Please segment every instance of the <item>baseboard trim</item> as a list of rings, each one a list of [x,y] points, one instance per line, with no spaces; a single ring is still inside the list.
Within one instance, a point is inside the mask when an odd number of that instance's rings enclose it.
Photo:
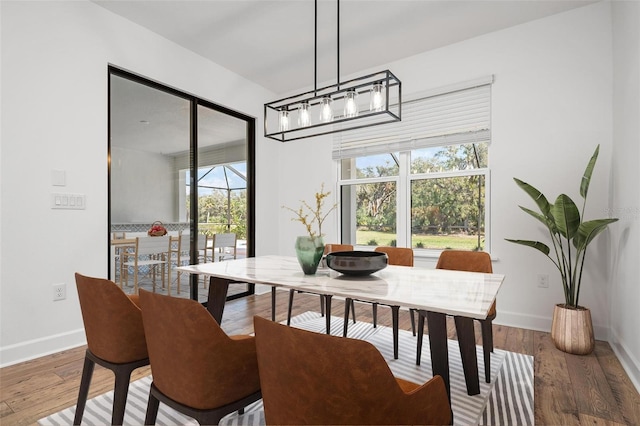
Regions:
[[[0,368],[2,368],[44,356],[81,346],[86,344],[86,336],[83,328],[41,338],[31,340],[17,344],[0,347]]]
[[[609,343],[621,364],[638,392],[640,393],[640,361],[634,358],[631,352],[627,350],[627,348],[623,341],[621,340],[615,330],[611,329],[611,335]]]
[[[496,319],[492,322],[496,324],[551,333],[552,317],[546,317],[505,311],[498,309]],[[593,324],[594,330],[594,336],[596,340],[609,341],[609,328],[597,324]]]

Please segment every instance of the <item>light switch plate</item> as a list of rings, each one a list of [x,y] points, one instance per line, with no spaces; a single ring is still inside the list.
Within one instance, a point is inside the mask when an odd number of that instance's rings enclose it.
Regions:
[[[52,185],[55,186],[66,186],[66,172],[63,170],[52,170],[51,178],[52,180]]]
[[[51,193],[51,208],[54,209],[81,210],[86,209],[86,194],[57,193]]]

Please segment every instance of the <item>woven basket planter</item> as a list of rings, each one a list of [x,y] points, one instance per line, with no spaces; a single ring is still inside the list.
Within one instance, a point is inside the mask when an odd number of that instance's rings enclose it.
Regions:
[[[571,354],[582,355],[590,354],[594,350],[595,342],[591,315],[589,309],[582,307],[568,307],[564,304],[557,304],[554,309],[553,319],[552,324],[551,337],[556,347],[560,350]]]

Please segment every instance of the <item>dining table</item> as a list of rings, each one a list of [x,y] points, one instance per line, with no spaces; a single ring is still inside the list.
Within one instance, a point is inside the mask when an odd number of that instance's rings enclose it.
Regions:
[[[457,329],[468,395],[474,395],[480,392],[473,320],[486,318],[504,280],[504,275],[435,269],[417,266],[409,267],[390,265],[380,271],[364,276],[346,275],[327,268],[319,268],[314,275],[305,275],[295,257],[274,255],[268,255],[211,263],[205,263],[178,267],[179,271],[208,276],[210,281],[208,299],[205,305],[214,318],[221,324],[228,287],[232,283],[251,283],[271,286],[272,310],[271,317],[275,322],[276,290],[280,288],[322,295],[325,306],[326,320],[326,333],[330,332],[332,296],[388,305],[392,307],[392,320],[394,327],[394,358],[398,359],[398,311],[400,307],[418,309],[426,314],[433,374],[442,376],[449,395],[450,390],[446,316],[453,316],[463,325]]]

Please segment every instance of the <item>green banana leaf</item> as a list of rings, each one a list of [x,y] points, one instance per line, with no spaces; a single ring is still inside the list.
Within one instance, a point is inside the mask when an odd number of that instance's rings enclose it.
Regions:
[[[599,145],[598,145],[587,166],[583,175],[580,186],[580,193],[582,197],[586,200],[592,174],[598,157],[599,151]]]
[[[548,256],[550,252],[550,248],[545,244],[537,241],[526,240],[504,239],[507,241],[525,246],[531,247],[541,252],[547,256]]]
[[[580,224],[578,231],[573,241],[573,245],[579,250],[585,250],[589,243],[600,233],[606,229],[609,224],[617,221],[617,218],[611,218],[609,219],[600,219],[588,221]]]
[[[551,213],[555,219],[555,223],[560,233],[570,241],[576,234],[580,225],[580,214],[578,209],[574,202],[566,194],[562,194],[557,197],[555,202],[551,207]]]
[[[525,207],[521,206],[519,206],[521,209],[535,218],[548,228],[553,233],[558,233],[557,229],[555,225],[555,221],[551,220],[539,213]]]
[[[534,200],[541,212],[545,217],[551,217],[550,210],[550,205],[548,201],[544,195],[538,190],[529,184],[514,177],[514,180],[520,188],[521,188]]]

